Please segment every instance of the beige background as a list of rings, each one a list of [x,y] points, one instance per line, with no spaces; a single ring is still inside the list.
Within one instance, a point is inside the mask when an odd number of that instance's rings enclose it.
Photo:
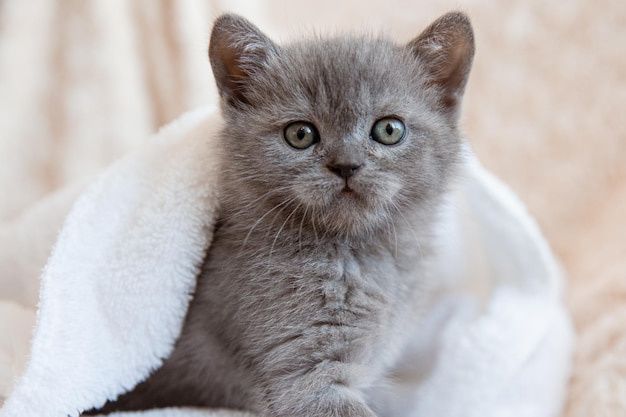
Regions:
[[[620,0],[439,1],[431,0],[376,1],[198,0],[160,1],[92,0],[38,1],[0,0],[0,221],[10,221],[26,207],[52,190],[94,174],[120,155],[148,138],[159,126],[186,110],[215,100],[215,89],[205,53],[211,21],[222,10],[235,10],[247,16],[280,42],[311,32],[334,33],[343,30],[384,32],[401,42],[409,41],[429,22],[449,9],[461,9],[469,13],[476,31],[477,54],[465,101],[463,122],[468,139],[484,163],[512,186],[536,217],[570,276],[568,298],[580,335],[576,368],[570,398],[569,416],[616,416],[614,410],[626,411],[626,169],[626,2]]]

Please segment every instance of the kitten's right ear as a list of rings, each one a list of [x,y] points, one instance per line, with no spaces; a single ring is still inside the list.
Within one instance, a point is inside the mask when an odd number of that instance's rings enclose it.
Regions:
[[[225,100],[230,104],[247,103],[245,94],[246,86],[250,78],[260,71],[267,59],[277,51],[276,45],[255,26],[242,17],[231,14],[225,14],[216,19],[211,35],[209,47],[209,57],[220,95]]]

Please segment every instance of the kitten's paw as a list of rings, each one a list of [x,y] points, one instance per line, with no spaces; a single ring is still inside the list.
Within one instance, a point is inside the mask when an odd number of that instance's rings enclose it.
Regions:
[[[326,414],[326,416],[349,417],[377,417],[369,407],[365,404],[359,401],[349,402],[345,401],[339,404],[331,410],[327,410],[331,412]]]
[[[275,404],[268,412],[263,414],[263,417],[292,417],[296,416],[309,417],[377,417],[375,413],[362,401],[358,398],[348,396],[340,397],[334,393],[330,395],[317,395],[315,399],[309,398],[306,400],[295,403],[287,404]]]
[[[266,401],[268,413],[263,413],[263,417],[292,417],[296,416],[309,417],[377,417],[364,400],[362,392],[356,387],[365,386],[372,379],[369,368],[359,365],[336,361],[322,361],[318,365],[295,377],[287,379],[276,379],[272,380],[263,396]]]

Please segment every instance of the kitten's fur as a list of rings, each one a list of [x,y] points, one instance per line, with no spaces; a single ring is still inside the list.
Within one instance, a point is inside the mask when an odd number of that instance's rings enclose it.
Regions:
[[[221,136],[224,158],[220,181],[221,207],[215,233],[183,331],[171,356],[144,384],[105,407],[105,411],[188,405],[247,409],[266,416],[372,416],[380,406],[367,395],[367,389],[382,385],[407,342],[409,334],[438,281],[427,264],[437,249],[432,231],[461,154],[458,122],[459,105],[473,57],[473,35],[467,16],[453,12],[440,18],[408,45],[398,46],[384,39],[345,37],[311,40],[279,47],[246,20],[230,14],[217,18],[208,50],[220,93],[225,124]],[[386,146],[370,139],[371,127],[378,119],[392,115],[406,123],[406,137],[398,145]],[[284,141],[283,130],[289,122],[302,120],[316,125],[321,141],[304,150],[293,149]],[[354,175],[346,179],[334,172],[336,166],[361,166]]]

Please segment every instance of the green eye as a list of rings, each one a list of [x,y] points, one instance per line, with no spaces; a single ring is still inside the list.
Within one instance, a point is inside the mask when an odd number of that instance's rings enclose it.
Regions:
[[[388,117],[379,120],[373,125],[371,133],[371,138],[380,143],[386,145],[393,145],[399,143],[404,138],[406,129],[404,125],[399,119]]]
[[[298,121],[291,123],[285,127],[284,134],[285,139],[290,146],[297,149],[305,149],[311,146],[315,143],[319,141],[319,135],[315,127],[310,123]]]

